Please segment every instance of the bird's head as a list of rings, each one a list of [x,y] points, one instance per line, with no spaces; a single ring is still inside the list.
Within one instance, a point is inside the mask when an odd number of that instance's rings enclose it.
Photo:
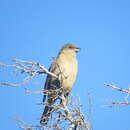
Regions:
[[[62,48],[61,47],[60,53],[66,53],[71,55],[75,55],[76,53],[80,51],[80,48],[76,46],[77,45],[70,43],[65,44]]]

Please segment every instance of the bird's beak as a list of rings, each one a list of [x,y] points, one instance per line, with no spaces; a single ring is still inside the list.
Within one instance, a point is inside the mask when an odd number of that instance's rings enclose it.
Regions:
[[[75,51],[76,53],[80,51],[82,49],[77,47],[76,46]]]

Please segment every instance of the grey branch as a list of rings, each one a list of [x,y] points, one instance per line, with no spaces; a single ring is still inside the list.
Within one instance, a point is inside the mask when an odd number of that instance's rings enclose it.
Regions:
[[[48,69],[47,69],[43,66],[37,62],[31,61],[27,61],[16,59],[11,60],[17,65],[11,65],[5,64],[0,62],[0,66],[11,68],[13,68],[19,70],[23,73],[24,72],[30,75],[43,74],[48,74],[56,78],[58,78],[58,76],[48,71]]]
[[[24,79],[22,84],[9,83],[5,82],[4,83],[0,83],[0,86],[10,86],[17,87],[25,85],[28,81],[33,79],[36,75],[45,74],[51,75],[52,76],[56,78],[60,78],[58,76],[52,73],[42,65],[36,62],[32,61],[27,61],[16,59],[11,60],[13,61],[14,65],[10,65],[6,64],[0,62],[0,66],[10,68],[12,68],[16,71],[14,72],[20,73],[18,72],[23,73],[24,73],[28,75],[29,76]]]
[[[85,119],[85,117],[81,111],[81,109],[82,105],[78,102],[77,104],[76,101],[76,97],[73,98],[73,99],[69,97],[67,100],[63,95],[57,95],[61,100],[62,98],[62,103],[60,104],[53,104],[54,110],[54,115],[52,115],[51,120],[52,122],[45,128],[46,130],[50,130],[54,129],[57,130],[61,130],[65,128],[67,126],[68,129],[71,130],[90,130],[91,128],[89,123]],[[32,61],[27,61],[15,59],[12,60],[14,64],[13,65],[3,64],[5,63],[0,63],[0,67],[1,66],[8,68],[13,68],[15,71],[16,72],[20,74],[26,74],[27,76],[23,81],[21,84],[11,83],[6,82],[2,83],[0,83],[0,86],[6,86],[19,87],[24,85],[29,81],[33,79],[36,75],[47,74],[59,79],[60,77],[52,73],[42,65],[36,62]],[[19,127],[25,130],[44,130],[44,128],[41,126],[28,125],[22,120],[18,118],[14,119],[17,120],[19,123]],[[30,90],[25,89],[25,93],[36,95],[34,94],[43,94],[44,92],[48,94],[52,94],[51,90],[43,90],[34,92]],[[50,105],[45,102],[41,102],[43,103],[37,103],[39,104]],[[58,90],[57,88],[57,91],[61,91],[60,89]]]
[[[9,86],[16,87],[20,87],[22,85],[20,84],[8,83],[4,82],[6,83],[0,83],[1,88],[3,86]]]
[[[24,121],[18,118],[15,119],[19,122],[19,127],[25,130],[57,130],[61,130],[65,129],[72,130],[92,130],[92,128],[89,123],[90,122],[86,121],[84,114],[81,111],[82,105],[78,102],[80,101],[75,101],[80,97],[73,96],[69,97],[69,99],[64,98],[64,97],[62,94],[60,98],[63,100],[61,104],[54,104],[50,107],[54,107],[53,114],[50,118],[48,125],[44,126],[27,125]],[[49,106],[50,104],[46,102],[42,102],[37,104],[42,104],[47,105]]]
[[[112,88],[116,90],[124,92],[128,94],[130,94],[130,89],[127,90],[127,89],[120,88],[112,84],[107,84],[105,83],[104,85]]]
[[[115,90],[125,93],[127,95],[124,97],[124,101],[108,101],[112,104],[108,105],[105,105],[105,107],[109,107],[118,106],[126,106],[130,104],[130,101],[129,103],[128,98],[130,94],[130,90],[129,86],[128,89],[121,88],[116,86],[112,84],[106,84],[106,83],[103,85],[110,87]]]

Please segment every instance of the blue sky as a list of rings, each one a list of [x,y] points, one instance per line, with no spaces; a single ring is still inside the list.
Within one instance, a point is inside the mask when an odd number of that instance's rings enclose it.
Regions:
[[[68,42],[74,43],[83,50],[78,54],[79,68],[79,73],[77,81],[73,89],[72,93],[80,95],[83,106],[84,104],[83,111],[87,112],[89,107],[87,93],[91,94],[93,104],[92,109],[91,122],[95,130],[126,130],[130,129],[129,118],[130,111],[129,106],[121,108],[102,108],[101,106],[106,104],[105,99],[122,100],[125,95],[115,91],[110,88],[104,87],[103,83],[113,83],[117,86],[127,88],[130,83],[129,75],[130,73],[130,60],[129,56],[130,44],[130,7],[129,9],[130,2],[127,0],[87,0],[47,0],[0,0],[0,61],[10,64],[11,59],[15,58],[27,60],[34,60],[44,65],[48,68],[51,62],[51,57],[56,56],[62,45]],[[39,118],[42,112],[43,107],[35,104],[43,99],[41,96],[24,94],[24,87],[18,88],[4,87],[6,88],[0,88],[0,100],[1,104],[0,115],[0,123],[1,121],[0,129],[5,130],[9,129],[16,130],[18,129],[16,122],[12,119],[16,116],[20,117],[28,123],[33,124],[33,123],[38,124],[37,118]],[[16,82],[21,80],[22,76],[18,77],[11,74],[9,69],[0,68],[0,81],[9,81]],[[31,84],[26,88],[37,90],[40,88]],[[40,78],[40,82],[44,85],[45,77]]]

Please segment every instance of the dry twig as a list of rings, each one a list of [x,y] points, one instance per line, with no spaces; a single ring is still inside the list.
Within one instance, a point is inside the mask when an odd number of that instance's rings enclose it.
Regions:
[[[116,105],[121,106],[125,106],[130,104],[130,101],[129,103],[128,98],[130,94],[130,88],[126,89],[118,87],[112,84],[106,84],[106,83],[103,85],[110,87],[115,90],[125,93],[127,95],[124,97],[124,101],[108,101],[112,104],[108,105],[105,105],[105,107],[109,107],[118,106]]]
[[[0,83],[0,86],[7,86],[18,87],[23,86],[31,80],[37,75],[43,74],[47,74],[52,76],[56,78],[58,78],[58,76],[48,71],[49,70],[45,68],[45,67],[38,63],[33,61],[27,61],[15,59],[11,60],[13,61],[14,65],[10,65],[2,63],[0,63],[0,67],[1,66],[9,68],[13,68],[15,71],[15,72],[19,73],[23,73],[29,75],[25,78],[24,78],[22,83],[21,84],[11,83],[3,82],[5,83]]]
[[[62,130],[67,128],[69,130],[89,130],[91,129],[89,124],[88,121],[85,120],[85,117],[81,111],[81,109],[82,105],[78,102],[77,104],[75,101],[75,96],[73,100],[71,98],[67,99],[62,95],[58,96],[60,95],[57,94],[58,98],[59,98],[63,101],[62,102],[61,104],[53,104],[54,109],[51,118],[51,120],[48,126],[43,127],[41,126],[28,125],[22,120],[18,118],[14,119],[17,120],[19,123],[19,128],[21,128],[25,130]],[[43,74],[47,74],[59,79],[62,78],[48,71],[45,67],[38,63],[37,62],[20,60],[16,59],[11,60],[13,61],[14,65],[9,65],[1,63],[0,62],[0,66],[1,66],[9,68],[13,68],[15,71],[16,72],[21,74],[25,74],[29,77],[24,78],[22,84],[8,83],[9,82],[0,83],[0,86],[6,86],[19,87],[25,85],[28,81],[32,80],[35,76]],[[52,93],[51,90],[47,90],[34,92],[26,89],[25,92],[31,94],[47,94]],[[49,105],[48,103],[44,102],[40,103],[37,104],[40,104]],[[58,89],[55,91],[61,91],[61,89]],[[69,101],[70,103],[67,102]],[[65,76],[64,78],[66,78]],[[54,93],[54,90],[53,91]]]

